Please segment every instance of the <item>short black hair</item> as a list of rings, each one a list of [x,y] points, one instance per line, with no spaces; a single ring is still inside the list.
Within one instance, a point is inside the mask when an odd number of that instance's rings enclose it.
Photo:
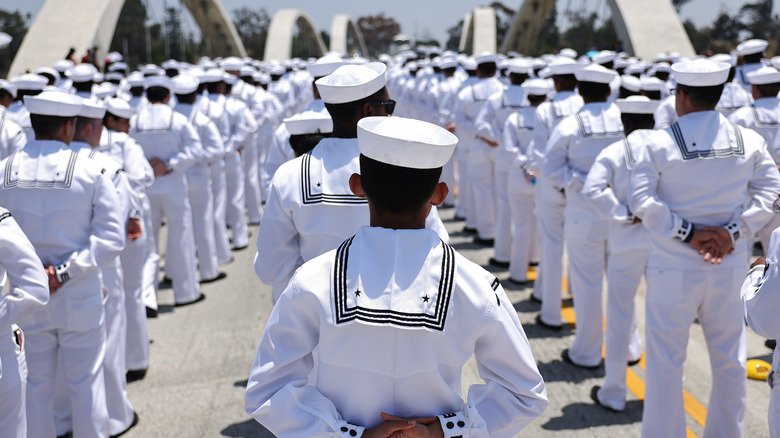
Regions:
[[[693,87],[677,83],[677,92],[685,92],[689,97],[690,103],[697,108],[714,108],[720,99],[724,88],[724,84],[714,86],[698,87]]]
[[[43,90],[35,90],[19,89],[17,92],[16,100],[21,101],[23,101],[23,97],[26,96],[36,96],[40,94]]]
[[[218,92],[218,87],[221,82],[222,81],[218,81],[216,82],[211,82],[206,84],[207,89],[210,95],[211,94],[222,94]]]
[[[768,84],[754,85],[758,88],[759,94],[763,97],[774,97],[780,94],[780,83],[772,83]]]
[[[41,73],[37,73],[37,74],[46,78],[48,82],[48,85],[53,85],[56,81],[56,80],[55,76],[48,72],[39,72]]]
[[[13,100],[13,96],[8,90],[4,89],[0,89],[0,98],[4,98],[7,96]]]
[[[78,134],[85,125],[94,121],[95,119],[84,117],[79,116],[77,117],[76,118],[76,136],[78,136]]]
[[[524,73],[514,73],[510,72],[509,77],[511,84],[515,85],[519,85],[526,81],[529,77],[529,75]]]
[[[584,100],[592,102],[603,101],[608,97],[611,90],[609,84],[605,84],[593,82],[580,81],[578,85],[580,94]]]
[[[139,97],[143,96],[144,89],[143,86],[137,86],[129,88],[129,91],[133,97]]]
[[[382,87],[381,89],[371,95],[357,101],[338,104],[326,103],[324,105],[334,121],[339,121],[350,120],[355,117],[359,110],[366,103],[373,101],[382,100],[382,99],[387,91],[386,87]]]
[[[641,94],[640,92],[636,92],[628,89],[622,86],[620,86],[619,91],[619,98],[623,99],[632,96]]]
[[[164,101],[166,97],[170,95],[170,90],[167,88],[158,86],[154,86],[146,89],[146,94],[147,98],[150,103],[160,103]]]
[[[185,103],[194,103],[197,97],[197,94],[194,90],[192,93],[184,94],[175,94],[176,97],[178,102]]]
[[[441,174],[443,168],[425,169],[417,169],[395,166],[377,161],[360,154],[361,185],[366,196],[375,209],[382,212],[401,214],[412,214],[420,210],[432,196]]]
[[[532,105],[536,105],[544,101],[547,97],[546,95],[527,95],[528,102],[532,104]]]
[[[73,82],[72,86],[76,91],[81,92],[86,92],[88,93],[92,91],[93,83],[93,81],[89,80],[91,81],[81,82]]]
[[[642,90],[641,94],[647,97],[652,100],[661,100],[662,96],[662,92],[659,90]]]
[[[43,136],[49,136],[55,133],[64,124],[69,121],[75,121],[76,117],[68,117],[50,116],[35,114],[30,114],[31,125],[36,135]]]
[[[297,156],[302,155],[310,151],[324,138],[331,137],[331,133],[313,133],[311,134],[291,135],[289,139],[290,146],[291,146]]]
[[[764,54],[763,50],[762,52],[746,55],[744,55],[744,63],[747,64],[756,63],[760,63],[764,55]]]
[[[477,65],[477,71],[482,74],[486,76],[491,76],[496,74],[497,68],[497,64],[494,62],[484,62],[486,63],[481,63]]]
[[[665,71],[656,71],[654,74],[654,76],[663,81],[667,81],[670,75],[670,73]]]
[[[574,74],[560,74],[558,75],[553,75],[552,77],[554,81],[559,83],[561,87],[567,90],[573,90],[577,86],[578,82]]]
[[[637,129],[654,129],[654,114],[643,114],[625,113],[621,113],[621,118],[626,134],[632,132]]]

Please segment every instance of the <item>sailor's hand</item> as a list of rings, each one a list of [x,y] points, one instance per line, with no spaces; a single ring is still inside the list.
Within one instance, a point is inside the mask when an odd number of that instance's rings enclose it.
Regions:
[[[55,267],[52,265],[45,265],[44,268],[46,273],[47,273],[49,285],[49,289],[51,294],[55,293],[62,285],[62,283],[57,277],[57,273]]]
[[[401,419],[396,420],[387,420],[375,427],[370,429],[365,429],[362,435],[363,438],[383,438],[398,437],[403,435],[397,435],[397,433],[414,428],[416,424],[413,420]],[[383,420],[386,414],[382,413]]]
[[[414,427],[397,432],[392,435],[393,438],[443,438],[444,434],[438,417],[421,417],[407,418],[394,416],[383,412],[381,415],[386,422],[391,421],[412,421],[415,423]]]
[[[766,265],[766,258],[764,257],[759,257],[757,260],[752,263],[750,267],[751,269],[759,265]]]
[[[141,223],[140,219],[130,218],[127,224],[127,237],[132,241],[136,240],[142,236],[142,230]]]

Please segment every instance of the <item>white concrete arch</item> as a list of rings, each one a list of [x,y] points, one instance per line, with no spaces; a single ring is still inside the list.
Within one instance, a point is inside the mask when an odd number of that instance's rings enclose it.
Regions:
[[[622,40],[625,51],[644,59],[652,59],[659,53],[670,51],[679,52],[682,56],[693,57],[695,52],[679,17],[670,0],[609,0],[608,4],[612,13],[612,18],[618,38]],[[537,50],[537,42],[545,20],[555,6],[556,0],[525,0],[515,17],[513,24],[506,36],[501,48],[502,52],[516,51],[521,53],[532,54]]]
[[[270,24],[265,49],[264,60],[269,61],[282,61],[291,59],[293,39],[296,27],[299,29],[299,34],[310,53],[308,55],[314,57],[319,57],[323,56],[326,50],[321,37],[309,17],[304,11],[297,9],[281,9],[274,16]]]
[[[103,54],[108,51],[122,7],[125,0],[47,0],[42,7],[27,33],[11,66],[8,76],[14,76],[29,70],[34,70],[42,66],[48,66],[63,58],[71,46],[81,50],[96,45]],[[182,0],[184,4],[190,12],[200,28],[204,39],[209,41],[213,56],[226,56],[231,55],[246,56],[246,52],[231,20],[219,0]]]
[[[362,33],[359,28],[349,16],[345,14],[339,14],[334,16],[331,23],[330,46],[330,50],[336,52],[350,54],[356,51],[363,56],[368,56],[368,52],[364,41]],[[352,41],[352,47],[350,47],[349,41]]]
[[[497,40],[496,16],[493,7],[476,7],[472,13],[467,14],[464,20],[459,48],[461,52],[469,54],[478,54],[484,52],[496,52],[497,46],[496,38]]]

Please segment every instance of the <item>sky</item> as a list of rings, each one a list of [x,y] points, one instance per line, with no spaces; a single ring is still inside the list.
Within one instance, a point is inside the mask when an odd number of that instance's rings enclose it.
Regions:
[[[348,14],[355,20],[361,16],[383,13],[401,24],[402,33],[412,38],[426,39],[430,37],[439,40],[443,45],[447,38],[446,29],[456,24],[468,12],[477,6],[490,4],[489,0],[481,2],[472,0],[408,0],[378,1],[330,0],[326,3],[321,0],[222,0],[223,7],[230,12],[244,6],[254,9],[264,8],[272,16],[277,10],[285,8],[297,8],[306,11],[317,29],[330,31],[330,23],[333,16],[340,13]],[[680,14],[683,20],[690,19],[698,26],[707,25],[713,22],[721,10],[735,14],[741,5],[753,0],[691,0],[682,10]],[[607,0],[558,0],[559,16],[568,6],[572,9],[578,9],[608,11]],[[0,9],[17,10],[35,15],[45,0],[0,0]],[[180,0],[143,0],[150,5],[157,18],[161,19],[165,2],[170,6],[178,6]],[[519,9],[523,0],[504,0],[503,3],[509,7]],[[780,13],[780,0],[774,0],[774,14]]]

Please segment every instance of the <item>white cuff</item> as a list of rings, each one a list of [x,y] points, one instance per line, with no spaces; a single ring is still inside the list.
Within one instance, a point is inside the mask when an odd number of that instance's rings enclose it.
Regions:
[[[445,438],[469,438],[469,429],[465,416],[461,413],[450,413],[437,416],[440,421]]]
[[[686,243],[689,241],[692,236],[693,229],[693,225],[685,219],[681,219],[679,226],[673,231],[673,238],[674,238]]]
[[[736,222],[731,222],[725,226],[725,228],[729,233],[732,243],[736,243],[737,241],[740,237],[740,228],[738,223]]]
[[[354,425],[342,420],[339,423],[337,431],[340,437],[345,438],[352,438],[357,437],[362,435],[365,429],[364,427]]]
[[[69,279],[68,270],[70,266],[70,262],[66,262],[55,267],[57,278],[62,284],[66,283]]]

